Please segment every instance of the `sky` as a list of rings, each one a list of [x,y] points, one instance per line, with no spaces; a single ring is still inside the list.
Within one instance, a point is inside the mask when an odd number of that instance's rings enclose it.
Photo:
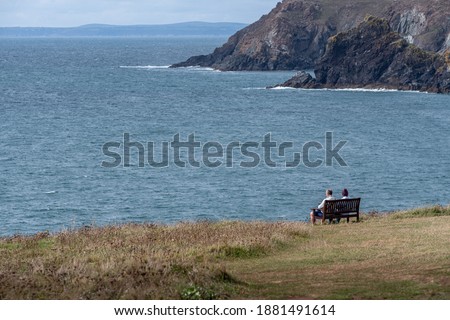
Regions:
[[[220,22],[237,22],[250,23],[256,21],[264,14],[268,13],[280,0],[161,0],[23,0],[0,0],[0,27],[11,27],[15,26],[28,27],[69,27],[95,23],[124,25],[143,24],[160,24],[193,21]]]

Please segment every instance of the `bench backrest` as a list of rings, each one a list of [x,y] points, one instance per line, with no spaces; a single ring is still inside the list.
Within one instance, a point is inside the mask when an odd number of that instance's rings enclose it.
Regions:
[[[353,199],[328,200],[326,201],[325,202],[323,210],[324,214],[338,214],[355,213],[359,213],[359,209],[361,198],[355,198]]]

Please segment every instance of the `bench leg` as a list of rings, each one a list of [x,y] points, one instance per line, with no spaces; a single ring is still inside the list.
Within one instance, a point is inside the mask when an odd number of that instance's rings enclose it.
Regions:
[[[347,223],[351,222],[350,221],[350,217],[347,217]]]

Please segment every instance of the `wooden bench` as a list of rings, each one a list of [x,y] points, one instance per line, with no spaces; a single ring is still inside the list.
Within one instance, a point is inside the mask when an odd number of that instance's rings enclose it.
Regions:
[[[325,201],[324,208],[322,209],[323,215],[322,219],[322,223],[328,219],[347,219],[347,223],[349,222],[351,217],[356,217],[356,220],[359,221],[359,210],[361,198],[355,198],[351,199],[329,200]]]

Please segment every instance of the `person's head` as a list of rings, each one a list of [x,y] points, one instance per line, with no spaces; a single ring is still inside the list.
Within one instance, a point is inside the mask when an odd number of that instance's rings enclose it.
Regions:
[[[326,196],[328,197],[332,196],[333,192],[331,189],[327,189],[326,192]]]
[[[349,193],[347,189],[345,187],[342,191],[342,196],[344,197],[348,197],[349,195]]]

